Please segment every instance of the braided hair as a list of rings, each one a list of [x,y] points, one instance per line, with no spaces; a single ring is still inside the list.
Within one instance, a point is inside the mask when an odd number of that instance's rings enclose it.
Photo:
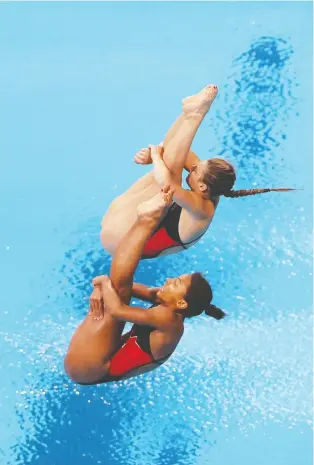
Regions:
[[[271,192],[275,191],[278,192],[285,192],[295,190],[291,188],[264,188],[233,190],[231,190],[236,180],[236,174],[233,166],[224,159],[217,158],[207,159],[207,169],[202,180],[207,186],[210,192],[211,197],[216,197],[222,195],[226,197],[235,198]]]
[[[254,189],[249,189],[231,190],[223,194],[225,197],[234,198],[242,197],[252,195],[271,192],[275,191],[278,192],[285,192],[294,190],[296,189],[290,188],[256,188]]]

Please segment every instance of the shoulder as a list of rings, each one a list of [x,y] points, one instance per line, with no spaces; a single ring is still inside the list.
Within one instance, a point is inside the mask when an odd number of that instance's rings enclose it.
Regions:
[[[212,200],[206,199],[204,198],[199,194],[192,192],[193,197],[194,195],[198,200],[199,208],[194,214],[198,219],[205,220],[211,220],[213,217],[215,213],[216,206]]]
[[[203,199],[204,201],[204,213],[205,213],[207,218],[210,219],[214,216],[215,212],[218,202],[216,204],[216,202],[209,199]]]
[[[175,314],[166,307],[162,305],[157,305],[159,306],[154,306],[149,308],[150,315],[159,322],[158,323],[159,328],[164,330],[168,332],[173,332],[177,334],[183,327],[182,320]]]
[[[220,198],[210,199],[204,198],[202,195],[191,190],[190,191],[190,195],[198,202],[199,208],[198,212],[198,216],[201,214],[202,219],[206,219],[210,220],[214,216],[215,212],[219,199]]]

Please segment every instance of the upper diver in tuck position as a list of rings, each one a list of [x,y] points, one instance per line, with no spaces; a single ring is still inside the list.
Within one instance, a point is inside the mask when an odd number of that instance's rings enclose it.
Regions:
[[[192,142],[199,127],[211,106],[218,92],[217,86],[209,85],[199,93],[183,100],[183,108],[181,116],[177,119],[168,132],[161,146],[150,147],[137,153],[134,159],[136,163],[141,164],[153,163],[153,170],[135,182],[128,190],[113,201],[103,219],[100,237],[103,247],[112,255],[121,239],[130,229],[136,220],[136,209],[139,204],[154,197],[164,185],[169,185],[173,193],[173,203],[152,233],[144,248],[141,258],[152,258],[175,253],[188,248],[197,242],[206,232],[214,216],[220,197],[240,197],[275,191],[286,191],[294,189],[275,188],[240,190],[232,190],[236,178],[235,171],[232,165],[223,159],[215,157],[202,162],[190,149]],[[186,190],[182,186],[182,174],[184,167],[189,173],[186,179],[190,189]]]

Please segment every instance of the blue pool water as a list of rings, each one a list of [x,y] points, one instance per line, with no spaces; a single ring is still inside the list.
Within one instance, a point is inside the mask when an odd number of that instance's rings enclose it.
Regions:
[[[312,451],[312,88],[312,5],[308,3],[39,3],[0,4],[0,128],[0,207],[0,276],[1,280],[0,333],[0,464],[43,465],[252,465],[311,465]],[[140,264],[136,280],[152,284],[162,283],[166,276],[198,270],[208,275],[214,290],[214,302],[229,313],[227,321],[217,322],[201,317],[188,323],[186,334],[169,363],[152,373],[122,383],[83,388],[70,382],[63,373],[63,357],[74,328],[86,313],[93,275],[108,272],[110,260],[102,251],[99,240],[99,221],[113,198],[148,169],[132,164],[134,151],[149,143],[158,143],[179,112],[181,98],[199,90],[208,82],[218,83],[220,94],[195,139],[194,150],[203,158],[219,154],[235,164],[238,175],[236,188],[263,187],[302,187],[299,192],[222,200],[212,226],[202,241],[186,253]]]

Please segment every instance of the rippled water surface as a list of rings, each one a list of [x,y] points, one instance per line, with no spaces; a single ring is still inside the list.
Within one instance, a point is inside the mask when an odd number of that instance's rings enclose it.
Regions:
[[[0,52],[3,68],[0,75],[1,125],[0,216],[1,312],[0,327],[0,463],[42,465],[148,465],[248,465],[311,465],[312,431],[312,10],[311,3],[232,3],[116,3],[0,4]],[[225,309],[229,316],[223,323],[200,317],[189,322],[183,339],[171,360],[157,371],[122,383],[84,388],[71,383],[63,373],[62,359],[73,331],[86,312],[92,276],[109,271],[110,261],[99,245],[99,222],[111,200],[147,170],[132,163],[133,152],[146,144],[159,142],[180,110],[180,98],[197,91],[208,82],[216,82],[221,91],[195,140],[193,148],[203,159],[218,154],[235,164],[238,175],[236,188],[265,187],[298,187],[298,192],[222,200],[209,232],[195,247],[179,255],[141,263],[136,280],[159,285],[166,277],[182,272],[203,271],[212,282],[215,303]]]

